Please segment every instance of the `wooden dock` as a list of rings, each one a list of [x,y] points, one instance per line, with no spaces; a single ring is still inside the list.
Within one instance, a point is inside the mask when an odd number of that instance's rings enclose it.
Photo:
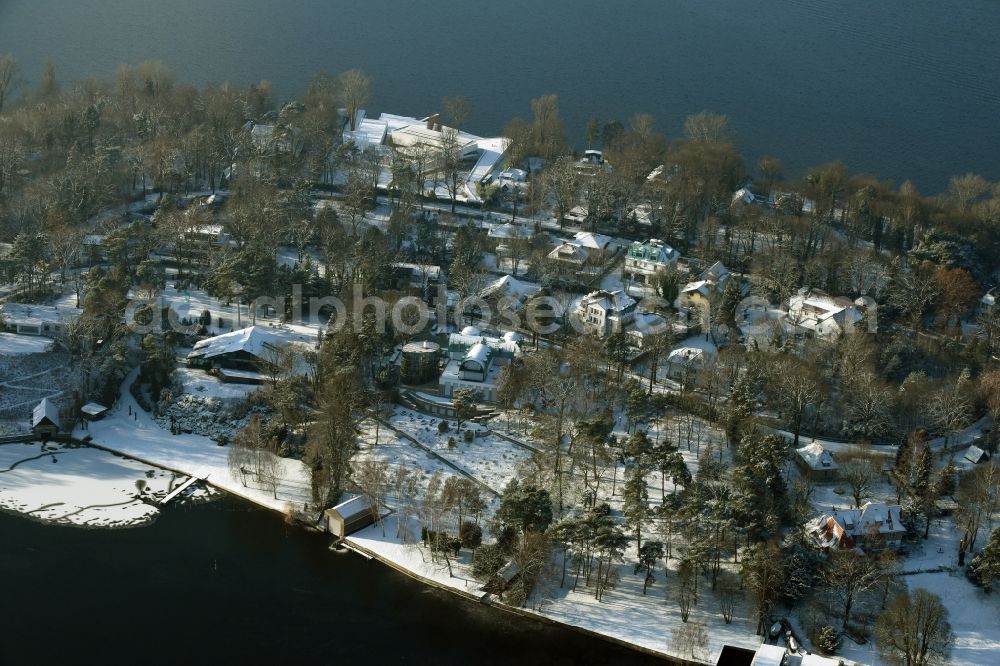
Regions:
[[[165,505],[179,495],[185,490],[196,482],[200,481],[204,481],[207,475],[203,476],[193,476],[176,488],[160,501],[160,505]]]

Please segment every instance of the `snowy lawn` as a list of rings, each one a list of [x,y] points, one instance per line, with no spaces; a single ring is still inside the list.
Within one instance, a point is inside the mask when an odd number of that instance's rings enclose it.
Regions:
[[[389,420],[393,426],[412,436],[425,446],[478,479],[497,492],[501,492],[511,479],[521,476],[522,466],[531,458],[532,452],[494,435],[483,429],[479,431],[483,434],[474,438],[472,442],[465,442],[463,435],[467,428],[481,428],[473,424],[464,424],[462,433],[454,432],[455,421],[449,421],[449,431],[442,433],[437,429],[441,419],[398,407]],[[449,439],[454,439],[454,446],[449,445]]]
[[[425,493],[427,484],[433,473],[438,472],[444,475],[455,475],[455,471],[439,460],[434,458],[385,426],[379,428],[377,446],[375,442],[375,425],[370,419],[361,424],[360,445],[361,450],[353,459],[355,463],[365,460],[376,460],[390,465],[389,474],[391,478],[397,468],[402,466],[418,474],[418,489],[421,496]]]
[[[139,408],[127,388],[137,375],[135,370],[124,381],[119,402],[109,415],[100,421],[90,423],[87,430],[78,428],[73,434],[80,438],[90,435],[95,443],[127,455],[187,474],[206,478],[212,485],[260,505],[286,513],[301,509],[311,499],[309,470],[301,461],[283,458],[276,496],[250,479],[246,488],[238,477],[233,475],[228,468],[228,450],[205,436],[194,434],[173,435],[154,421],[150,415]],[[130,407],[134,416],[127,414]]]
[[[0,445],[0,508],[25,514],[47,522],[94,527],[122,527],[152,522],[160,511],[148,502],[156,502],[184,481],[186,477],[91,447],[69,447],[58,444],[43,445],[37,443]],[[145,485],[141,500],[137,482]]]
[[[967,581],[963,573],[940,572],[913,575],[905,578],[910,590],[922,588],[940,596],[949,613],[949,620],[956,635],[956,640],[953,646],[950,663],[956,666],[977,666],[997,663],[1000,653],[1000,630],[997,623],[1000,618],[1000,595],[992,594],[988,595]]]
[[[37,336],[20,335],[4,332],[0,332],[0,355],[9,355],[11,356],[46,352],[50,349],[53,343],[51,339],[45,337]]]
[[[27,420],[33,407],[44,397],[56,398],[64,392],[60,389],[69,384],[69,357],[65,351],[50,351],[42,353],[27,352],[11,356],[0,354],[0,411],[10,418]],[[52,344],[47,338],[30,338],[32,344],[42,341]],[[14,336],[28,339],[30,336]]]

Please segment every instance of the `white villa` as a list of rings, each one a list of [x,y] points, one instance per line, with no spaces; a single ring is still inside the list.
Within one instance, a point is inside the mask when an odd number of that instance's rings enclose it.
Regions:
[[[853,332],[854,328],[862,319],[863,313],[859,303],[846,297],[833,297],[822,291],[803,287],[789,299],[788,321],[796,327],[797,332],[825,340],[833,340],[841,335]]]
[[[501,338],[483,335],[478,328],[469,325],[459,333],[450,334],[448,346],[448,362],[438,381],[443,395],[450,398],[457,389],[471,389],[477,392],[480,401],[490,403],[495,402],[497,385],[502,369],[521,353],[521,336],[514,332],[505,333]]]
[[[455,198],[481,204],[479,186],[490,182],[503,167],[505,153],[510,144],[509,139],[502,137],[485,138],[442,125],[438,113],[422,119],[385,113],[376,118],[367,118],[365,110],[359,110],[353,121],[345,129],[342,137],[344,144],[352,144],[360,150],[374,150],[387,155],[393,147],[404,152],[425,152],[428,159],[432,161],[439,158],[441,151],[447,147],[458,152],[458,156],[473,165],[461,175],[461,191]],[[379,187],[387,187],[392,179],[387,167],[379,180]],[[438,197],[447,198],[448,194],[439,187],[434,191]]]
[[[676,264],[681,254],[659,239],[650,239],[642,243],[636,241],[629,249],[625,259],[623,277],[645,285],[653,282],[653,278],[669,266]]]
[[[612,291],[598,290],[590,293],[581,299],[574,314],[582,323],[586,331],[604,337],[616,332],[622,331],[633,321],[637,303],[621,289]]]

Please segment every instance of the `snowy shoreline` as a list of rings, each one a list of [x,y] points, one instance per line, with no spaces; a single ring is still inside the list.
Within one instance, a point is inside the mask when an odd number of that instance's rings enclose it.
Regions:
[[[47,525],[68,526],[84,529],[122,529],[146,526],[155,521],[161,512],[159,502],[187,480],[188,476],[81,442],[69,441],[43,443],[25,438],[25,441],[3,443],[0,447],[0,511]],[[192,494],[203,497],[207,492],[198,488]]]

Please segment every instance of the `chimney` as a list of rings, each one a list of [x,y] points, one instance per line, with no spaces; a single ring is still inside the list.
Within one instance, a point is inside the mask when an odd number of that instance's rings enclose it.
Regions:
[[[427,118],[426,125],[426,129],[433,130],[440,127],[439,118],[439,114],[435,113]]]

